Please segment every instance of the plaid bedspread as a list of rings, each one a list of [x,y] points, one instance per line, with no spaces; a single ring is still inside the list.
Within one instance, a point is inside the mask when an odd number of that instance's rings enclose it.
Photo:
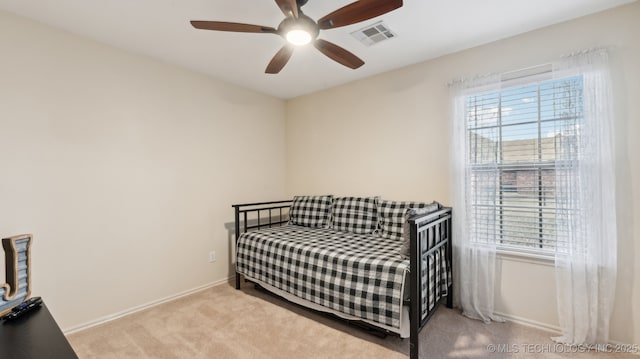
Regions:
[[[422,313],[422,319],[424,319],[428,313],[435,305],[438,300],[442,297],[448,295],[448,288],[452,281],[452,274],[450,264],[447,263],[446,246],[442,246],[435,250],[430,254],[422,256],[422,263],[421,288],[422,292],[421,296],[423,312]],[[419,239],[422,243],[422,248],[431,248],[447,237],[442,234],[443,227],[435,228],[427,229],[427,232],[419,233]]]
[[[339,232],[329,229],[311,228],[291,225],[281,227],[271,228],[242,234],[238,240],[236,270],[247,277],[256,279],[301,298],[328,308],[393,328],[399,328],[403,301],[403,293],[406,275],[409,269],[409,259],[402,259],[399,253],[401,242],[394,240],[386,239],[370,235]],[[424,276],[423,293],[427,294],[423,299],[432,307],[440,296],[441,290],[437,288],[437,296],[433,297],[432,280],[426,280],[431,276]],[[442,256],[428,265],[433,269],[432,278],[439,269]]]
[[[237,271],[251,278],[255,278],[298,297],[337,311],[395,328],[399,327],[403,298],[403,289],[405,282],[405,276],[410,262],[399,257],[400,242],[376,237],[371,235],[337,232],[330,229],[314,229],[292,225],[286,226],[245,233],[239,238],[237,252]]]
[[[238,273],[256,279],[301,298],[325,307],[390,327],[399,329],[406,275],[409,269],[409,260],[401,258],[399,254],[401,242],[369,235],[339,232],[330,229],[310,228],[291,225],[241,234],[238,241],[236,266]],[[422,286],[422,305],[431,309],[442,295],[446,295],[446,288],[450,281],[450,271],[444,260],[444,248],[423,259]],[[439,276],[446,271],[448,276]]]

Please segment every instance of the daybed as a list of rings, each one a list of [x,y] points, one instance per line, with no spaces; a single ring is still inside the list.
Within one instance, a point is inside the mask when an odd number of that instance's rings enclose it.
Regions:
[[[293,200],[235,205],[236,247],[236,288],[240,289],[241,277],[291,301],[313,309],[334,314],[343,318],[363,322],[387,333],[394,333],[403,338],[410,337],[410,358],[418,359],[418,334],[434,312],[439,302],[445,299],[448,307],[452,306],[451,255],[451,208],[444,208],[436,202],[426,203],[386,201],[372,197],[297,196]]]

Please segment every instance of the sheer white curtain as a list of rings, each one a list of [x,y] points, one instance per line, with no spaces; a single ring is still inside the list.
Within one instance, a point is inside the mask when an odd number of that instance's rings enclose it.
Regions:
[[[498,189],[499,179],[496,153],[482,153],[483,165],[482,178],[478,179],[472,171],[468,160],[470,156],[467,116],[467,93],[477,94],[483,92],[491,93],[499,91],[501,82],[499,75],[490,75],[481,78],[457,81],[450,85],[452,104],[452,163],[453,215],[454,251],[456,268],[454,269],[455,281],[456,305],[461,306],[466,316],[488,322],[501,319],[494,314],[494,292],[496,257],[496,222],[495,211],[484,211],[473,203],[478,203],[478,198],[472,198],[471,189],[481,182],[483,191],[495,193]],[[482,109],[485,120],[492,121],[498,114],[499,108]],[[481,196],[490,202],[498,196]],[[487,146],[496,152],[498,146]],[[496,203],[487,203],[493,207]]]
[[[556,223],[559,244],[556,251],[556,272],[558,313],[563,335],[552,339],[560,342],[572,344],[608,344],[609,324],[614,299],[617,262],[617,247],[614,164],[614,138],[611,83],[608,68],[607,50],[597,49],[568,56],[554,64],[554,77],[583,75],[583,96],[584,106],[582,120],[568,128],[561,128],[560,144],[556,147],[556,197],[558,212]]]

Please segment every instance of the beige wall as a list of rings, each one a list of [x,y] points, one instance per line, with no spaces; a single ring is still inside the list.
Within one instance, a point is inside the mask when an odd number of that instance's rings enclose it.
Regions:
[[[146,303],[227,278],[231,274],[228,256],[230,236],[224,225],[233,221],[231,203],[283,198],[285,178],[285,105],[283,101],[219,82],[165,63],[134,55],[5,13],[0,11],[0,236],[7,236],[25,232],[34,233],[33,258],[34,294],[42,296],[62,327],[66,329]],[[207,263],[210,249],[218,252],[218,262]]]
[[[573,51],[598,46],[611,46],[615,81],[618,145],[617,170],[619,227],[619,274],[617,295],[611,333],[614,340],[625,343],[640,343],[640,263],[634,258],[640,258],[640,139],[640,109],[638,105],[640,88],[640,2],[619,8],[496,42],[293,100],[287,102],[287,189],[289,194],[332,193],[336,194],[377,195],[392,199],[437,200],[449,204],[449,102],[447,82],[457,78],[495,72],[504,72],[547,63]],[[498,311],[515,318],[548,327],[557,326],[554,272],[549,264],[504,257],[499,262],[499,275],[496,293]]]

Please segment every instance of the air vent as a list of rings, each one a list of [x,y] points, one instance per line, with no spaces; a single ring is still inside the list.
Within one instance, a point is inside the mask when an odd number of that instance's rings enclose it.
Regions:
[[[386,24],[381,21],[351,33],[354,37],[366,46],[370,46],[392,38],[397,37],[389,28]]]

